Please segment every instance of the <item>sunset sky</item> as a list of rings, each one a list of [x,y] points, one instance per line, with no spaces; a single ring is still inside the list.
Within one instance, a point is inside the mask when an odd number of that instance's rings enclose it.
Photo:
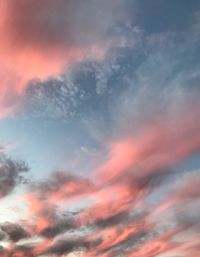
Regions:
[[[0,0],[0,257],[61,257],[65,256],[98,257],[200,257],[200,46],[200,1],[196,0]]]

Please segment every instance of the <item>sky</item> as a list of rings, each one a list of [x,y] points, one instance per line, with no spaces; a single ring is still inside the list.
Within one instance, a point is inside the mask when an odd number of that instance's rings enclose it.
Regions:
[[[0,256],[5,257],[61,257],[66,256],[99,257],[200,257],[200,115],[200,2],[195,0],[4,0],[0,0],[0,7]]]

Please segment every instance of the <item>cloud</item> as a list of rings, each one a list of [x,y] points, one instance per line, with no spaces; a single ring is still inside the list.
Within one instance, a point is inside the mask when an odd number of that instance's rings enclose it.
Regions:
[[[169,168],[174,164],[191,155],[194,153],[199,151],[200,147],[200,142],[198,139],[200,125],[198,122],[198,106],[195,105],[186,111],[178,111],[177,114],[174,110],[173,116],[171,115],[150,121],[141,128],[140,132],[135,133],[132,137],[130,134],[126,135],[124,139],[119,139],[110,143],[109,147],[110,155],[105,163],[99,168],[98,172],[107,180],[114,180],[122,176],[126,171],[126,176],[130,173],[134,174],[136,179],[143,176],[148,176],[156,171]],[[170,149],[170,151],[166,151],[166,149]]]
[[[24,230],[23,227],[17,224],[7,223],[4,224],[0,227],[3,232],[8,236],[10,241],[16,242],[22,239],[28,238],[30,236],[27,231]]]
[[[122,15],[125,14],[120,10],[123,6],[122,2],[118,0],[116,1],[94,1],[88,0],[84,2],[79,0],[75,1],[69,0],[59,0],[55,3],[54,1],[39,1],[36,3],[32,0],[23,1],[23,0],[17,1],[7,1],[5,22],[10,38],[14,40],[19,46],[23,47],[32,45],[37,48],[50,47],[58,49],[57,46],[66,48],[67,46],[81,48],[85,46],[92,45],[95,43],[99,44],[107,35],[108,31],[120,17],[116,17],[116,12]]]
[[[155,212],[151,210],[152,206],[146,199],[152,192],[157,190],[164,179],[173,175],[172,171],[167,171],[155,170],[151,175],[144,173],[142,177],[132,177],[124,170],[124,178],[121,173],[119,178],[112,181],[108,180],[103,183],[96,182],[91,180],[70,175],[65,172],[56,172],[46,181],[36,184],[31,185],[25,196],[28,208],[22,221],[17,224],[7,223],[1,224],[1,229],[5,234],[2,240],[6,237],[11,244],[3,250],[4,257],[12,256],[17,253],[21,256],[49,256],[53,254],[56,256],[72,253],[78,251],[84,256],[102,256],[109,257],[121,255],[131,257],[153,257],[171,250],[182,249],[182,242],[177,242],[174,237],[185,230],[187,226],[191,227],[194,223],[189,222],[189,217],[186,211],[178,218],[179,222],[172,226],[173,222],[166,225],[159,221],[152,221],[152,216]],[[176,187],[175,202],[178,205],[182,200],[177,196],[182,192],[186,192],[183,186]],[[68,212],[71,204],[75,206],[76,211]],[[162,214],[164,219],[166,214],[164,210]],[[84,190],[86,184],[88,189]]]
[[[199,173],[198,171],[190,174],[185,175],[185,176],[181,181],[177,183],[176,187],[174,190],[174,196],[180,201],[185,201],[198,200],[198,199],[200,195],[200,190],[199,186],[200,184]]]
[[[30,184],[23,198],[27,207],[18,223],[1,224],[2,234],[1,239],[8,244],[2,250],[2,257],[23,256],[64,255],[79,253],[81,257],[92,257],[96,256],[109,257],[123,256],[128,257],[150,257],[165,256],[174,252],[182,257],[198,256],[199,250],[199,235],[200,230],[198,213],[199,195],[199,173],[185,175],[185,171],[176,170],[176,165],[200,151],[199,131],[200,127],[199,116],[199,91],[197,87],[199,75],[198,67],[189,60],[186,49],[190,42],[195,49],[197,37],[179,44],[182,52],[177,50],[173,34],[156,34],[149,36],[138,34],[145,39],[145,48],[137,46],[142,57],[136,64],[124,57],[126,66],[119,57],[123,51],[130,53],[130,48],[134,53],[133,46],[126,47],[133,37],[127,39],[126,45],[116,50],[118,54],[114,62],[119,68],[115,69],[112,62],[105,67],[102,61],[102,73],[107,75],[106,83],[116,77],[115,70],[119,71],[118,76],[117,93],[108,97],[108,106],[116,107],[111,110],[111,125],[106,123],[105,128],[106,132],[110,130],[101,142],[103,154],[89,155],[90,161],[100,164],[83,178],[65,171],[55,172],[43,181]],[[20,50],[26,44],[38,51],[48,45],[45,51],[59,47],[60,50],[73,44],[77,49],[93,44],[92,38],[96,38],[98,42],[105,42],[107,26],[92,24],[91,36],[84,38],[76,32],[85,27],[69,13],[69,25],[73,24],[74,30],[67,30],[65,35],[62,26],[49,18],[52,11],[56,17],[59,8],[64,9],[80,6],[85,15],[85,3],[69,1],[58,1],[58,5],[54,6],[54,2],[49,1],[47,10],[41,4],[41,13],[47,11],[45,23],[48,29],[45,34],[40,35],[43,28],[43,14],[40,21],[34,20],[35,5],[29,11],[32,1],[20,2],[19,8],[11,10],[13,1],[8,10],[14,12],[13,20],[6,20],[7,28],[16,23],[19,34],[12,33],[13,39],[17,41]],[[18,173],[12,172],[10,166],[16,167],[16,162],[4,161],[5,180],[2,176],[2,185],[3,195],[9,194],[18,183]],[[103,0],[103,12],[113,10],[115,3],[108,1],[108,6]],[[20,15],[27,12],[32,17],[30,25],[32,34],[23,19],[29,18]],[[91,93],[91,101],[96,103],[96,99],[87,88],[84,93]],[[111,24],[114,18],[108,17],[106,24]],[[87,8],[93,9],[98,2],[89,2],[93,5]],[[61,15],[61,23],[65,23],[64,16]],[[109,84],[102,96],[109,91]],[[100,72],[100,81],[104,77]],[[93,33],[93,26],[98,30]],[[135,64],[135,71],[130,71]],[[113,97],[117,104],[113,105]],[[93,159],[101,157],[97,162]],[[95,91],[100,85],[96,85]],[[78,78],[83,82],[82,77]],[[124,73],[126,69],[130,70]]]
[[[112,40],[109,35],[109,31],[117,22],[122,20],[125,16],[124,2],[119,0],[115,1],[111,0],[105,1],[93,1],[89,0],[85,1],[60,0],[56,2],[51,0],[47,1],[19,0],[21,1],[3,0],[0,5],[0,12],[1,16],[0,25],[1,29],[0,36],[0,53],[1,57],[0,66],[1,90],[0,107],[0,116],[6,115],[14,109],[18,108],[18,102],[26,87],[29,81],[34,78],[46,79],[52,76],[56,76],[64,69],[71,64],[89,57],[92,58],[102,58]]]
[[[17,161],[5,156],[1,154],[0,159],[0,196],[1,198],[6,196],[11,193],[17,184],[23,182],[23,173],[28,171],[28,167],[25,162],[21,161]]]
[[[177,171],[173,172],[173,166],[186,159],[194,153],[198,153],[200,148],[199,133],[199,103],[188,100],[187,104],[172,113],[166,110],[165,115],[149,118],[147,123],[143,122],[140,130],[133,133],[129,130],[125,133],[118,134],[107,142],[107,148],[102,162],[96,169],[92,171],[91,178],[82,177],[66,172],[55,172],[44,181],[30,184],[23,198],[26,203],[27,208],[24,213],[23,220],[18,223],[19,227],[14,224],[1,224],[2,229],[12,244],[4,250],[5,257],[14,252],[25,254],[29,251],[30,255],[37,256],[54,254],[58,256],[62,254],[67,254],[80,250],[84,256],[100,256],[109,257],[121,255],[132,257],[152,257],[170,251],[181,250],[185,252],[188,250],[182,248],[182,241],[178,242],[174,239],[180,234],[184,234],[187,229],[194,231],[193,226],[199,221],[190,209],[194,207],[186,203],[187,210],[182,210],[181,205],[191,199],[196,201],[199,195],[198,186],[198,180],[189,176],[184,179],[179,185],[176,180],[180,175]],[[158,195],[160,188],[168,184],[173,196],[164,194],[161,202],[157,201],[153,205],[150,200],[153,193]],[[12,184],[11,189],[8,185],[3,191],[6,196],[16,184],[16,173],[9,173],[9,181],[1,185]],[[5,159],[7,167],[22,167]],[[23,249],[26,245],[27,241],[32,242],[31,247]],[[194,250],[198,243],[191,247]],[[199,232],[199,226],[194,229]],[[193,184],[197,185],[194,189]],[[34,242],[35,237],[38,241]]]
[[[120,45],[113,44],[109,52],[108,56],[101,61],[87,61],[75,66],[58,79],[53,79],[42,83],[38,82],[33,83],[26,97],[25,105],[27,109],[26,116],[34,118],[41,117],[67,121],[81,116],[90,126],[96,123],[96,130],[105,137],[105,133],[115,134],[120,128],[124,134],[134,126],[134,130],[141,128],[142,124],[153,118],[158,118],[166,113],[175,111],[194,101],[198,101],[199,89],[199,65],[197,59],[198,54],[199,36],[190,28],[181,33],[177,32],[159,33],[150,35],[136,26],[122,27],[119,33],[119,41],[123,39],[124,43]],[[191,46],[195,54],[190,54],[190,48]],[[178,37],[183,37],[183,41],[178,41]],[[95,119],[98,112],[99,120]],[[190,33],[191,37],[186,36]]]

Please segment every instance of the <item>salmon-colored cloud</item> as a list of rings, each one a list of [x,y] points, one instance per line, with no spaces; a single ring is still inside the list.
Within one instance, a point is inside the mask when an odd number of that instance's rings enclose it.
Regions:
[[[97,171],[103,179],[103,181],[110,181],[118,179],[122,177],[124,173],[127,174],[132,173],[137,178],[142,177],[164,168],[168,168],[172,165],[200,150],[200,146],[199,131],[200,127],[198,106],[195,105],[186,111],[185,110],[174,114],[174,116],[168,115],[164,116],[158,120],[154,120],[145,125],[136,135],[129,135],[108,144],[109,152],[107,161],[100,166]]]
[[[199,132],[200,126],[198,105],[192,105],[188,111],[175,113],[173,117],[168,115],[164,116],[160,119],[149,123],[136,135],[128,135],[108,142],[108,155],[104,162],[93,172],[92,179],[71,175],[66,172],[56,172],[45,181],[30,186],[25,198],[27,205],[27,212],[24,213],[23,220],[20,224],[31,242],[37,237],[37,243],[28,246],[21,240],[22,236],[17,229],[15,236],[19,241],[14,241],[11,232],[7,230],[7,236],[10,243],[8,249],[4,249],[3,257],[12,256],[13,251],[22,255],[34,256],[51,255],[60,256],[69,254],[81,249],[81,257],[92,257],[96,256],[111,257],[120,256],[131,257],[155,257],[164,256],[168,253],[178,252],[180,256],[189,257],[199,252],[199,239],[192,234],[200,232],[199,207],[199,185],[198,172],[181,177],[179,183],[173,179],[175,176],[169,167],[191,156],[191,154],[199,152],[200,147]],[[159,193],[159,189],[170,177],[169,191],[163,193],[162,200],[157,199],[156,203],[152,203],[152,193]],[[189,237],[186,245],[183,239],[185,235]],[[69,211],[72,204],[75,211]],[[19,242],[24,246],[19,248]]]
[[[0,117],[5,116],[18,108],[20,99],[29,81],[34,78],[45,79],[51,76],[56,76],[69,66],[86,58],[103,58],[110,41],[107,35],[107,31],[114,23],[117,19],[117,14],[123,13],[120,1],[87,1],[83,3],[83,1],[61,0],[56,1],[50,0],[46,1],[20,0],[2,0],[0,4],[0,53],[1,57],[0,64]]]

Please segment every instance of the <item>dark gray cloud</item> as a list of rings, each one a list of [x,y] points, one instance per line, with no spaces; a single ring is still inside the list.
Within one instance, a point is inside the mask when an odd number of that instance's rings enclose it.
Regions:
[[[100,243],[97,241],[90,241],[90,242],[84,239],[79,239],[81,238],[74,240],[65,240],[59,241],[56,243],[51,247],[44,252],[44,254],[55,254],[58,256],[63,254],[67,254],[71,252],[75,251],[82,248],[82,249],[86,249],[88,250],[92,247],[96,246]]]
[[[30,237],[29,233],[26,231],[25,231],[23,227],[18,224],[6,223],[0,226],[0,227],[3,232],[8,236],[10,241],[16,242],[22,239],[25,239]]]
[[[127,212],[120,212],[122,213],[118,213],[106,218],[98,219],[97,220],[94,225],[98,227],[103,228],[115,226],[118,224],[119,224],[125,220],[129,218],[129,213]]]
[[[28,171],[29,169],[26,163],[23,161],[14,160],[14,159],[4,156],[6,155],[1,155],[0,158],[0,197],[3,197],[7,195],[12,192],[12,191],[18,183],[25,181],[23,177],[23,173]]]
[[[42,231],[41,230],[41,235],[47,238],[52,238],[56,237],[56,236],[69,231],[70,230],[78,228],[73,219],[63,218],[59,217],[55,217],[54,222],[55,223],[50,224],[47,228]]]
[[[6,257],[14,257],[18,256],[23,257],[38,257],[35,254],[33,248],[35,248],[31,246],[27,246],[23,245],[24,246],[17,246],[10,250],[8,250],[4,249],[3,253],[3,257],[5,256]]]

